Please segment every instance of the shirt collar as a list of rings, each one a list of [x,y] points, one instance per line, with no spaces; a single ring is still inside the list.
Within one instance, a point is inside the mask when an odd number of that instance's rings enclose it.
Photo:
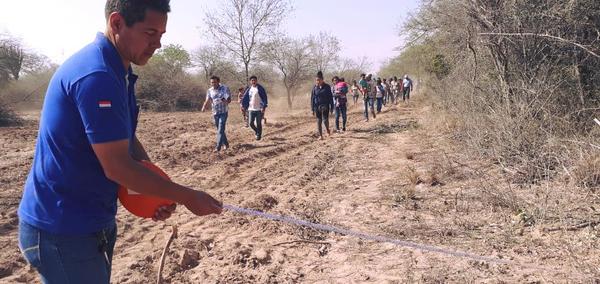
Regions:
[[[131,66],[130,66],[127,71],[123,65],[122,59],[118,52],[116,48],[108,39],[103,33],[99,32],[96,36],[94,43],[99,46],[102,52],[105,57],[107,62],[119,78],[126,78],[128,75],[130,80],[138,77],[133,74]]]

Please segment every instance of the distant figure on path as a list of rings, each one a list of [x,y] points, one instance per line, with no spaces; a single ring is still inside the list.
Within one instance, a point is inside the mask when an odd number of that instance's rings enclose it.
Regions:
[[[336,75],[333,80],[335,84],[334,90],[335,114],[335,120],[336,132],[340,132],[340,115],[342,119],[342,127],[341,131],[344,132],[346,131],[347,117],[347,100],[348,86],[344,78],[338,78]]]
[[[237,98],[238,96],[238,101],[243,118],[243,123],[244,127],[248,127],[248,121],[247,112],[244,108],[242,102],[243,96],[244,98],[245,88],[241,87],[243,88],[239,88],[238,91]]]
[[[380,113],[382,109],[383,101],[385,94],[385,89],[383,85],[382,86],[382,81],[379,77],[376,81],[376,83],[375,87],[373,91],[374,92],[377,103],[377,111],[378,115]]]
[[[357,103],[361,93],[360,87],[358,85],[357,81],[355,80],[352,81],[351,91],[353,99],[353,105],[355,105]]]
[[[334,103],[332,91],[332,87],[324,82],[322,71],[318,71],[316,78],[316,84],[313,88],[311,94],[311,107],[313,114],[317,119],[319,139],[323,139],[322,129],[322,125],[325,125],[326,130],[329,136],[331,133],[329,127],[329,120],[328,120],[330,112],[332,113],[334,108]]]
[[[410,95],[413,89],[413,84],[412,80],[407,76],[409,75],[404,75],[403,84],[402,83],[403,96],[403,100],[405,103],[409,103]]]
[[[361,74],[361,79],[359,82],[360,87],[363,94],[364,106],[364,115],[367,122],[369,121],[369,109],[371,111],[373,118],[377,118],[374,109],[374,100],[375,96],[372,92],[374,85],[371,74],[365,77],[365,74]]]

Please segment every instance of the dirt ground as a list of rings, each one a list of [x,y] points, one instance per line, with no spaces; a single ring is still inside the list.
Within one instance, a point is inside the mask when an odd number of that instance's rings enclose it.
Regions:
[[[596,194],[562,186],[558,183],[518,186],[503,181],[501,171],[484,160],[467,159],[456,150],[451,134],[433,130],[431,125],[435,115],[425,101],[412,104],[388,107],[374,120],[364,122],[359,106],[350,108],[348,131],[319,141],[315,136],[316,122],[307,111],[269,113],[263,141],[255,141],[251,130],[242,126],[239,111],[231,110],[227,132],[232,148],[220,154],[213,153],[215,134],[209,115],[195,112],[167,113],[142,113],[137,135],[145,145],[153,161],[169,174],[174,181],[208,192],[228,204],[374,235],[415,242],[503,260],[511,263],[498,264],[412,249],[405,247],[310,229],[226,211],[221,216],[195,217],[180,205],[175,216],[165,223],[139,219],[120,208],[117,218],[119,233],[113,261],[112,283],[147,283],[156,281],[161,253],[175,223],[180,231],[170,247],[163,274],[166,283],[529,283],[600,283],[597,221],[599,217],[600,200]],[[18,219],[16,213],[24,181],[30,168],[37,131],[37,121],[30,121],[25,126],[0,129],[0,283],[29,283],[39,281],[20,255],[16,240]]]

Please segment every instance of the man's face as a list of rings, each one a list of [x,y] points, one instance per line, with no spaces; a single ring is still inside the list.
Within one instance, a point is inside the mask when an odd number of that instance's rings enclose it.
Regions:
[[[161,47],[161,37],[166,32],[167,14],[162,13],[147,9],[144,21],[136,23],[129,27],[126,26],[123,19],[123,26],[117,34],[117,44],[123,54],[120,55],[125,59],[137,65],[145,65],[153,55],[155,51]]]
[[[257,84],[257,79],[254,79],[254,78],[250,80],[250,82],[252,86],[256,86]]]
[[[218,88],[219,86],[219,81],[215,79],[211,79],[210,82],[211,86],[215,88]]]
[[[323,84],[323,79],[320,78],[316,78],[316,85],[320,85],[319,86]]]

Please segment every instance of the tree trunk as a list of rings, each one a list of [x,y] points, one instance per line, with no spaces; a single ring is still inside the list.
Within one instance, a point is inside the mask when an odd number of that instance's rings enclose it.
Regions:
[[[288,86],[286,89],[287,97],[287,99],[288,109],[292,110],[291,109],[293,108],[292,99],[292,95],[291,90]]]

